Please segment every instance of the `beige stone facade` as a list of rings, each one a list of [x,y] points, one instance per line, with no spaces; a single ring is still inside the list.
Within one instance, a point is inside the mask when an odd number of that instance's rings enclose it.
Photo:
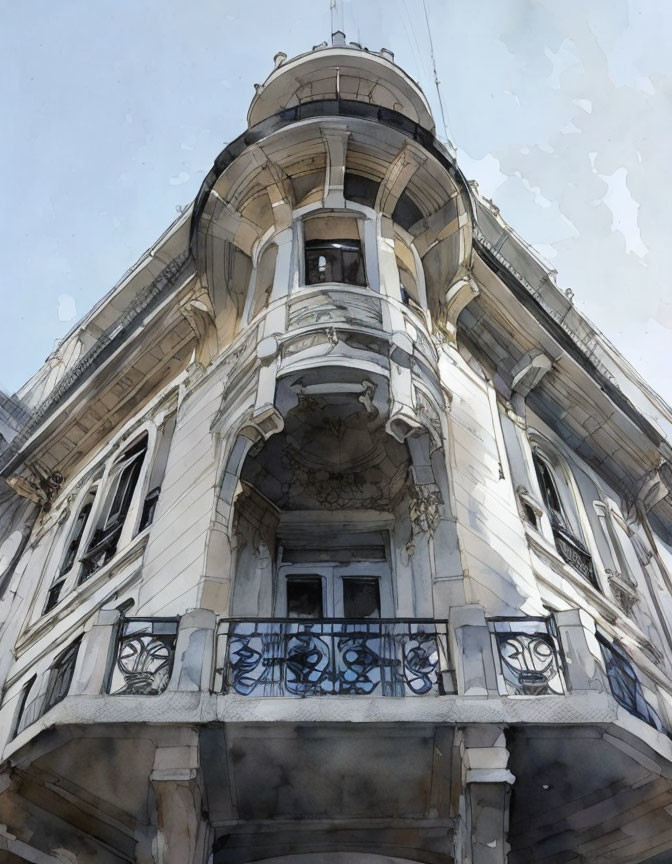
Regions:
[[[9,862],[135,864],[387,864],[396,860],[437,864],[628,864],[672,861],[672,413],[555,285],[553,275],[461,173],[450,150],[437,140],[427,99],[387,51],[367,51],[340,35],[291,61],[283,54],[249,106],[248,129],[216,158],[195,202],[65,339],[18,395],[0,403],[0,684],[0,858]]]

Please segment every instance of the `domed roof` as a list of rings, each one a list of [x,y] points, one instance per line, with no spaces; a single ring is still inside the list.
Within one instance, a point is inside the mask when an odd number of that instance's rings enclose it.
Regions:
[[[324,43],[290,60],[283,54],[275,55],[276,66],[262,86],[257,84],[257,91],[248,111],[248,123],[250,127],[287,108],[311,101],[339,99],[364,102],[399,112],[432,133],[436,130],[429,105],[421,89],[394,61],[394,54],[385,49],[375,53],[355,43],[346,43],[344,33],[333,34],[331,47]]]

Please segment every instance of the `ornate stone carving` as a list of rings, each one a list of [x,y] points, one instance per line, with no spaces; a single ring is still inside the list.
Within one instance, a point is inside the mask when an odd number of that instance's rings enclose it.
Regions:
[[[416,411],[418,416],[428,432],[432,440],[433,444],[432,451],[438,449],[442,446],[442,426],[439,414],[434,404],[430,399],[425,392],[415,387],[415,395]]]
[[[631,584],[629,580],[624,579],[620,574],[616,574],[610,570],[606,570],[611,591],[617,603],[626,614],[630,615],[639,598],[635,586]]]
[[[196,359],[203,366],[207,366],[216,354],[217,348],[217,335],[215,323],[215,313],[209,293],[204,287],[198,286],[192,294],[180,304],[180,310],[188,322],[195,334],[197,340]]]
[[[440,515],[440,506],[442,499],[438,487],[432,484],[413,487],[410,498],[409,511],[414,533],[426,533],[431,536],[438,526]]]
[[[56,470],[47,475],[40,472],[34,465],[31,469],[31,476],[18,475],[8,478],[7,483],[17,494],[41,506],[45,511],[49,509],[53,500],[57,496],[64,479],[62,474]]]

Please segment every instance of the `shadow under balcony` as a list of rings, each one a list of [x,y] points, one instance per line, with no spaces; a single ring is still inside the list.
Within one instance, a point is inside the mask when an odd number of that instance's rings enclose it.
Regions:
[[[345,695],[350,696],[390,696],[394,697],[442,695],[452,690],[448,659],[447,624],[427,619],[272,619],[230,620],[220,623],[218,656],[223,659],[222,679],[224,692],[255,696],[279,696],[296,697]]]

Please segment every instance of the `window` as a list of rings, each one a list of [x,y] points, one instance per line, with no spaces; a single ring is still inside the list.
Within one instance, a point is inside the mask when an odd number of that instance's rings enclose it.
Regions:
[[[394,606],[385,532],[377,531],[327,534],[321,525],[314,532],[303,530],[298,535],[283,535],[280,544],[274,611],[278,617],[303,618],[332,618],[361,619],[394,617]]]
[[[95,491],[88,493],[77,516],[60,570],[60,574],[67,573],[71,568],[75,562],[80,543],[89,518],[95,496]]]
[[[322,579],[318,576],[289,576],[287,580],[287,615],[291,618],[322,618],[323,612]]]
[[[645,699],[642,687],[632,663],[621,647],[615,643],[611,643],[598,632],[597,637],[605,664],[605,668],[612,693],[617,702],[621,705],[630,713],[640,718],[661,732],[666,731],[657,713]]]
[[[147,449],[147,435],[145,434],[116,461],[110,473],[110,486],[98,526],[94,532],[85,554],[81,559],[84,565],[80,578],[80,582],[84,581],[105,564],[114,556],[118,543],[133,497]]]
[[[305,258],[305,284],[340,283],[364,287],[366,283],[362,240],[357,219],[350,217],[326,215],[309,217],[304,222]]]
[[[538,453],[534,453],[533,457],[536,473],[545,507],[550,521],[557,550],[563,559],[568,564],[595,587],[599,591],[599,585],[593,564],[591,555],[578,533],[578,528],[573,527],[575,522],[578,526],[578,517],[575,512],[572,519],[568,518],[567,512],[562,501],[554,474],[548,462]]]
[[[81,636],[61,653],[56,659],[49,672],[49,678],[45,695],[42,714],[45,713],[65,698],[69,690],[73,677]]]
[[[14,737],[29,725],[37,718],[33,716],[33,710],[25,710],[35,704],[35,699],[28,707],[28,700],[36,680],[36,675],[33,675],[22,688],[19,700],[19,704],[16,716],[14,731]]]
[[[379,580],[375,578],[360,578],[344,577],[343,582],[343,597],[344,617],[351,619],[379,618],[381,614],[380,609],[380,597]]]
[[[71,526],[69,538],[57,575],[48,591],[46,602],[43,610],[43,614],[47,613],[58,605],[68,574],[76,563],[84,535],[94,503],[98,486],[91,488],[87,493]]]
[[[543,499],[552,525],[561,527],[567,530],[568,526],[564,513],[554,478],[548,465],[538,454],[534,454],[534,464]]]

